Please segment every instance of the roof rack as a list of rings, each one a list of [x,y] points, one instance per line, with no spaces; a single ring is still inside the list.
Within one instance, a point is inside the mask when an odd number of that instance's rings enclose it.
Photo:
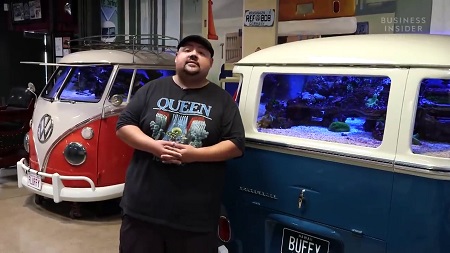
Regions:
[[[179,40],[173,37],[155,34],[144,34],[140,35],[124,34],[120,34],[116,35],[104,35],[92,36],[69,40],[68,43],[71,49],[75,51],[81,51],[106,49],[126,51],[135,54],[142,51],[150,52],[158,55],[163,52],[176,53],[176,48],[178,44]]]

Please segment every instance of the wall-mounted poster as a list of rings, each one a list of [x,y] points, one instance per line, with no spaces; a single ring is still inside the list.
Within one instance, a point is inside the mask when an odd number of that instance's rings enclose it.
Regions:
[[[16,21],[23,21],[24,19],[24,14],[23,3],[13,3],[13,20]]]
[[[55,56],[60,57],[64,56],[63,55],[63,41],[62,37],[56,37],[55,40]]]
[[[29,1],[29,7],[30,15],[30,19],[38,19],[42,18],[41,8],[40,1],[41,0],[37,0],[33,1]]]
[[[13,16],[13,20],[14,22],[18,22],[30,20],[40,19],[42,18],[41,5],[40,0],[26,1],[23,0],[19,1],[17,0],[12,2]]]
[[[102,28],[101,26],[102,32],[102,40],[106,42],[111,42],[115,41],[117,32],[117,0],[102,0],[101,3],[101,16]]]

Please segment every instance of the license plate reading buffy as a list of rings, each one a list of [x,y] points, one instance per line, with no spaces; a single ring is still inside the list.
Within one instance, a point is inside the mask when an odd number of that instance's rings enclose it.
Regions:
[[[286,228],[284,228],[283,231],[281,247],[281,253],[329,253],[329,248],[330,242],[326,240],[313,236]]]
[[[42,180],[40,176],[30,173],[28,173],[28,180],[27,184],[28,186],[37,190],[41,191],[42,187]]]

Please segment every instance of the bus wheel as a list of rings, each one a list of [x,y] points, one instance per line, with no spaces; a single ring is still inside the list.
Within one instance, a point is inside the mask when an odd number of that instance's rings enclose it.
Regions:
[[[70,218],[75,219],[82,217],[80,205],[79,203],[73,202],[71,206],[71,208],[69,214]]]
[[[42,205],[44,201],[44,197],[39,195],[35,194],[34,199],[35,204],[40,205]]]

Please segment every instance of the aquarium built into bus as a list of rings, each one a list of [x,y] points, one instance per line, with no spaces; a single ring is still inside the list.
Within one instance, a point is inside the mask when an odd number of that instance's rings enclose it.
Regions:
[[[385,127],[385,121],[391,82],[390,78],[385,76],[318,75],[280,74],[267,74],[264,78],[257,122],[258,132],[332,142],[375,148],[381,144]],[[412,141],[412,153],[450,158],[450,81],[441,79],[426,79],[421,82]]]
[[[103,94],[107,87],[108,82],[113,72],[113,65],[91,65],[89,66],[62,66],[58,68],[53,78],[47,86],[42,94],[42,98],[54,99],[58,91],[61,90],[59,97],[60,101],[77,102],[88,102],[95,103],[99,102]],[[111,95],[119,94],[123,96],[124,100],[128,97],[128,93],[130,89],[130,85],[134,85],[131,90],[132,95],[141,87],[150,81],[161,77],[174,75],[175,70],[155,69],[150,69],[130,67],[124,67],[119,69],[115,78],[109,94]]]

